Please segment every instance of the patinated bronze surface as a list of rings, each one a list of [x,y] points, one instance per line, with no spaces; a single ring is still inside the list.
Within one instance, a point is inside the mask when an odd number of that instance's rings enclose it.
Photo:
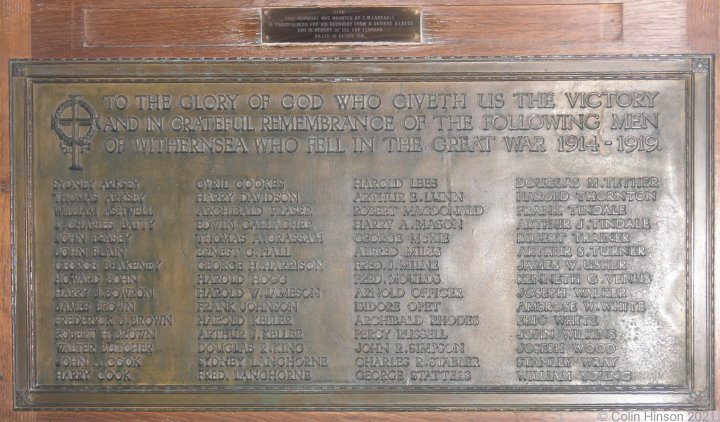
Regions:
[[[443,59],[421,60],[17,62],[13,64],[12,198],[16,405],[20,408],[387,409],[443,409],[708,408],[712,400],[712,220],[711,59],[702,55],[643,58]]]
[[[262,12],[262,41],[270,43],[320,43],[417,42],[421,41],[421,10],[416,7],[312,7],[308,8],[264,8]]]

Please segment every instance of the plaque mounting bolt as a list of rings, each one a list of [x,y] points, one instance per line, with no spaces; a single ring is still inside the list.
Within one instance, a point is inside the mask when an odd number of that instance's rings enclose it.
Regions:
[[[708,395],[707,392],[703,391],[692,391],[689,399],[689,403],[698,406],[707,404],[708,399]]]
[[[709,71],[710,63],[709,59],[704,57],[698,57],[692,59],[692,71],[696,73],[699,72],[707,72]]]

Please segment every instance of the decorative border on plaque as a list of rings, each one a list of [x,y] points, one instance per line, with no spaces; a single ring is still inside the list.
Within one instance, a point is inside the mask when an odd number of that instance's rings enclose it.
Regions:
[[[16,194],[17,178],[26,176],[28,185],[32,186],[32,84],[35,80],[73,82],[128,82],[127,78],[94,75],[86,77],[28,74],[26,68],[41,64],[53,66],[83,63],[169,63],[188,62],[212,65],[219,63],[236,63],[232,60],[162,60],[148,59],[127,61],[32,61],[12,63],[12,76],[25,79],[24,90],[26,103],[24,124],[17,120],[16,111],[11,118],[11,133],[17,143],[19,134],[25,147],[25,161],[19,171],[15,152],[11,151],[13,190],[12,201],[13,217],[20,201],[29,219],[22,233],[17,232],[18,220],[12,221],[13,270],[13,327],[16,353],[13,357],[16,374],[28,374],[16,379],[15,404],[17,408],[76,410],[87,409],[118,410],[186,409],[197,410],[405,410],[464,410],[487,409],[548,410],[605,409],[605,405],[598,406],[582,404],[562,405],[553,404],[537,405],[495,406],[491,404],[454,405],[437,403],[418,405],[351,405],[347,404],[294,406],[248,405],[140,405],[116,406],[96,405],[75,401],[68,403],[51,403],[35,399],[38,394],[94,394],[115,392],[144,394],[177,392],[190,393],[232,394],[262,390],[271,393],[336,393],[340,392],[389,393],[509,393],[583,393],[636,394],[653,393],[686,395],[685,404],[621,404],[611,409],[655,408],[662,409],[706,409],[713,404],[714,371],[713,338],[714,319],[712,313],[705,322],[708,352],[706,390],[695,390],[692,386],[694,376],[690,373],[691,386],[579,386],[567,387],[542,385],[530,387],[464,386],[419,386],[405,387],[378,385],[306,385],[302,386],[266,385],[216,387],[203,385],[163,386],[95,386],[69,387],[39,386],[34,381],[34,355],[29,355],[29,361],[17,356],[18,352],[34,351],[34,282],[32,278],[32,254],[33,200],[29,191],[24,191],[25,196],[18,198]],[[709,96],[712,91],[712,59],[705,56],[595,57],[591,56],[557,57],[439,58],[413,58],[410,62],[485,63],[529,61],[596,60],[691,60],[691,67],[685,72],[670,72],[639,75],[633,72],[603,73],[517,72],[500,76],[481,71],[453,75],[412,73],[389,76],[366,74],[347,76],[318,75],[297,77],[277,75],[243,75],[243,81],[263,82],[354,81],[359,77],[364,81],[455,81],[636,79],[640,80],[683,79],[687,81],[687,120],[688,136],[686,161],[686,275],[689,303],[691,295],[691,231],[695,223],[691,218],[694,208],[691,198],[694,192],[694,182],[692,178],[695,134],[695,76],[701,74],[709,79],[704,84]],[[709,234],[707,305],[710,313],[713,309],[714,217],[714,164],[709,158],[707,168],[708,222]],[[273,64],[330,62],[391,63],[405,58],[383,59],[307,59],[267,60]],[[182,82],[214,82],[237,81],[235,76],[170,76]],[[706,143],[711,157],[714,149],[712,126],[712,101],[706,101]],[[695,365],[691,351],[693,326],[687,325],[687,369],[692,372]],[[26,279],[18,279],[15,272],[19,260],[24,262]],[[169,77],[155,79],[151,76],[130,79],[145,82],[167,82]],[[16,85],[10,84],[14,101],[19,99]],[[687,323],[695,321],[689,304]],[[242,61],[242,63],[265,62],[264,58]],[[19,296],[25,302],[17,302]]]

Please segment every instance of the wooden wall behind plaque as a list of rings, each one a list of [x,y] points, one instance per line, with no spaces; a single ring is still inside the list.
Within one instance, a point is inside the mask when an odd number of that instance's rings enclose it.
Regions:
[[[719,53],[720,36],[718,0],[550,0],[546,2],[487,0],[422,0],[392,5],[417,7],[422,10],[424,21],[423,42],[413,44],[347,45],[308,44],[287,46],[262,44],[259,32],[260,7],[284,6],[341,6],[348,3],[337,0],[298,1],[252,0],[239,2],[234,0],[0,0],[0,204],[0,357],[0,421],[137,421],[314,420],[331,421],[380,419],[398,421],[472,420],[501,421],[598,420],[598,413],[493,413],[285,413],[135,413],[13,412],[11,313],[9,206],[9,126],[7,60],[11,58],[201,57],[431,56],[668,54],[677,53]],[[352,6],[390,5],[386,0],[367,0]],[[716,121],[716,139],[720,139],[719,126]]]

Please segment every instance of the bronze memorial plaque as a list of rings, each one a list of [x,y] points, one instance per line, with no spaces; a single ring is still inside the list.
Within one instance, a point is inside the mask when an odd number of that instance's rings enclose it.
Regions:
[[[266,8],[262,10],[261,37],[264,42],[275,43],[339,43],[372,42],[421,42],[421,12],[419,8],[404,7],[309,7],[307,8]]]
[[[712,302],[713,226],[712,59],[707,56],[261,60],[16,61],[12,66],[12,194],[15,404],[20,409],[583,409],[620,408],[707,409],[713,402]]]

